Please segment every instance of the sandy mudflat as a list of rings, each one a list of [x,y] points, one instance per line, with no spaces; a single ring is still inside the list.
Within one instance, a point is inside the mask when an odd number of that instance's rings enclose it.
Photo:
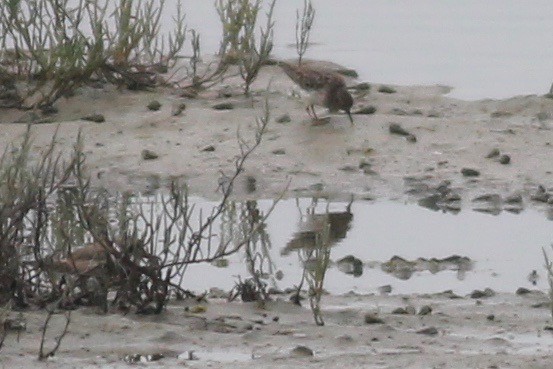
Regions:
[[[382,198],[415,201],[438,194],[439,200],[469,207],[473,198],[485,194],[500,195],[500,200],[519,193],[518,207],[536,206],[548,211],[550,205],[532,199],[542,184],[547,192],[553,183],[553,100],[540,96],[520,96],[505,100],[462,101],[446,97],[449,88],[442,86],[392,86],[396,93],[378,93],[379,83],[372,84],[371,92],[355,94],[356,108],[375,106],[376,114],[355,116],[355,126],[351,126],[345,115],[332,115],[328,124],[313,127],[298,99],[292,96],[293,84],[277,67],[267,67],[255,83],[253,97],[245,98],[236,87],[238,80],[225,80],[226,85],[207,90],[199,99],[183,99],[168,91],[142,93],[86,88],[70,100],[58,102],[59,113],[51,118],[55,122],[32,125],[36,153],[46,146],[57,127],[60,147],[70,149],[80,128],[83,132],[87,162],[95,183],[116,190],[151,190],[164,187],[171,178],[180,178],[188,182],[192,194],[215,200],[220,171],[231,173],[238,150],[237,129],[246,140],[253,136],[256,116],[261,116],[265,97],[269,98],[272,118],[262,144],[246,164],[246,170],[234,192],[237,198],[271,198],[280,195],[289,182],[286,197],[319,195],[337,199],[353,194],[358,198]],[[72,325],[57,357],[39,366],[54,368],[128,367],[123,358],[129,354],[166,354],[160,362],[136,365],[151,367],[245,367],[270,368],[302,366],[328,368],[550,368],[553,355],[553,335],[545,327],[552,324],[549,309],[530,307],[547,299],[542,293],[518,296],[513,293],[480,299],[480,303],[468,297],[453,300],[445,296],[327,296],[322,303],[327,326],[315,327],[309,309],[291,305],[286,298],[269,303],[264,311],[251,304],[211,299],[205,313],[187,314],[182,303],[171,304],[163,315],[144,317],[115,314],[99,317],[89,308],[74,312]],[[0,353],[0,368],[35,367],[43,312],[26,312],[27,330],[17,341],[12,333]],[[26,113],[3,110],[0,114],[0,151],[27,129],[24,123],[12,123]],[[396,307],[430,305],[432,312],[427,316],[391,314]],[[390,123],[396,123],[416,137],[416,143],[389,132]],[[314,356],[294,357],[291,350],[299,344],[314,350]],[[384,324],[366,325],[363,318],[366,312],[377,312]],[[98,112],[106,116],[105,123],[84,122],[79,117]],[[498,157],[486,158],[494,148],[511,159],[508,164],[501,164]],[[171,115],[172,106],[185,101],[186,109],[180,117]],[[218,112],[211,107],[220,102],[231,102],[235,109]],[[161,110],[152,113],[145,106],[155,98],[163,104]],[[160,158],[146,161],[140,156],[143,149],[153,150]],[[256,178],[256,191],[248,192],[247,175]],[[435,336],[415,333],[425,327],[436,327]],[[480,176],[463,176],[462,168],[476,169]],[[193,349],[198,360],[186,360],[187,355],[177,356]],[[278,123],[274,120],[286,113],[291,122]]]
[[[548,308],[531,306],[547,301],[543,293],[532,293],[528,295],[501,294],[478,300],[467,297],[452,299],[448,295],[370,296],[327,296],[323,301],[326,326],[315,326],[309,310],[291,304],[282,296],[261,309],[253,303],[228,302],[211,298],[204,313],[191,314],[185,311],[185,304],[171,304],[162,316],[139,317],[132,315],[109,314],[100,318],[89,307],[74,311],[69,331],[57,356],[39,366],[51,368],[124,368],[130,366],[124,360],[127,355],[140,354],[145,355],[162,353],[165,357],[159,361],[135,365],[153,368],[205,367],[216,368],[242,367],[247,368],[279,368],[292,367],[335,368],[339,367],[364,368],[550,368],[553,349],[553,333],[545,328],[551,321]],[[40,338],[40,327],[44,318],[43,313],[27,312],[28,328],[17,344],[15,335],[10,336],[2,353],[2,366],[6,368],[30,368],[36,366],[36,355]],[[429,316],[392,314],[393,309],[410,305],[418,312],[425,304],[433,309]],[[373,313],[384,321],[379,324],[364,324],[365,313]],[[298,354],[293,351],[299,345],[313,350],[313,355]],[[433,328],[435,334],[423,334],[421,330]],[[194,360],[189,360],[190,350]]]

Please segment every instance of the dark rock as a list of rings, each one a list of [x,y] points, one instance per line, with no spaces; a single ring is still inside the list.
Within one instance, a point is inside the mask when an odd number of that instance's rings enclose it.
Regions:
[[[493,148],[486,156],[486,158],[494,158],[499,156],[500,154],[500,150],[496,148]]]
[[[276,118],[275,121],[278,123],[286,123],[291,122],[291,118],[289,114],[287,113],[285,113]]]
[[[523,287],[521,287],[517,289],[515,293],[517,295],[525,295],[530,293],[532,292],[528,289]]]
[[[522,195],[520,194],[513,194],[508,196],[504,199],[505,203],[510,204],[519,204],[523,202]]]
[[[390,285],[385,285],[378,287],[378,292],[383,295],[388,294],[392,292],[392,286]]]
[[[358,170],[358,168],[352,165],[346,165],[339,168],[338,169],[345,172],[357,172]]]
[[[154,160],[158,158],[159,156],[158,154],[153,151],[148,149],[144,149],[141,153],[142,159],[147,160]]]
[[[509,155],[505,154],[502,154],[499,159],[499,163],[505,165],[510,163],[511,159]]]
[[[81,118],[81,120],[94,122],[97,123],[101,123],[105,122],[105,118],[104,115],[95,113],[95,114],[88,115]]]
[[[417,141],[416,136],[412,134],[410,134],[406,136],[406,138],[407,142],[416,143]]]
[[[480,175],[480,173],[478,170],[470,168],[462,168],[461,171],[462,175],[466,177],[476,177]]]
[[[373,114],[377,111],[376,107],[375,107],[371,105],[367,106],[363,106],[353,111],[352,110],[352,114],[357,115],[369,115]]]
[[[285,150],[283,149],[275,149],[277,150],[273,150],[272,153],[275,155],[282,155],[286,154]]]
[[[218,103],[212,106],[213,109],[218,110],[230,110],[234,109],[234,104],[230,102],[220,102],[222,103]]]
[[[297,345],[294,349],[291,350],[291,356],[296,357],[310,357],[314,356],[314,354],[313,350],[306,346],[301,345]]]
[[[418,313],[418,315],[420,315],[422,316],[431,314],[432,310],[432,309],[429,305],[425,305],[421,307]]]
[[[363,262],[357,258],[352,255],[345,256],[347,257],[339,259],[336,263],[339,270],[346,274],[354,275],[352,276],[356,277],[360,277],[363,273]]]
[[[381,93],[390,94],[396,93],[397,91],[393,88],[388,86],[382,85],[376,90]]]
[[[211,152],[215,151],[215,147],[213,145],[209,145],[201,149],[202,152]]]
[[[493,203],[501,202],[501,196],[497,194],[483,194],[485,195],[478,196],[471,201],[476,202],[495,202]]]
[[[162,106],[160,102],[156,100],[152,100],[147,106],[148,109],[152,111],[158,111],[161,107]]]
[[[479,290],[474,290],[470,295],[471,298],[475,299],[486,298],[491,297],[495,295],[495,291],[489,288],[487,288],[483,291]]]
[[[486,318],[488,321],[494,321],[495,319],[495,315],[493,314],[488,315]]]
[[[421,334],[433,336],[438,334],[439,333],[437,329],[434,327],[426,327],[428,328],[424,328],[416,332],[417,334]]]
[[[410,114],[406,111],[400,108],[393,108],[390,112],[390,114],[401,116],[406,116]]]
[[[389,131],[391,134],[395,134],[404,136],[408,136],[411,135],[410,132],[409,132],[402,127],[401,126],[400,124],[396,123],[390,123],[389,127]]]
[[[376,324],[384,324],[384,321],[375,314],[373,313],[366,313],[364,317],[364,320],[365,324],[371,324],[369,325]]]
[[[390,313],[397,315],[407,315],[409,314],[405,308],[401,307],[395,309]]]

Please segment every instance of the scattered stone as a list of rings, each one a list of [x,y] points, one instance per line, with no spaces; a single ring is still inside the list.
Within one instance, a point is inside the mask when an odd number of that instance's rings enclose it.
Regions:
[[[162,106],[160,102],[156,100],[152,100],[147,106],[148,109],[152,111],[158,111],[161,107]]]
[[[504,154],[499,157],[499,163],[505,165],[510,163],[511,159],[509,155],[505,154]]]
[[[499,156],[500,154],[500,150],[497,148],[493,148],[486,156],[486,158],[494,158]]]
[[[376,324],[384,324],[384,321],[375,314],[373,313],[366,313],[364,317],[364,320],[365,324],[371,324],[369,325]]]
[[[434,110],[430,110],[427,114],[427,117],[432,118],[439,118],[443,116],[438,112],[439,111]]]
[[[286,153],[285,149],[277,149],[272,151],[272,153],[275,155],[285,155]]]
[[[418,315],[420,315],[422,316],[431,314],[432,310],[432,309],[429,305],[425,305],[421,307],[418,313]]]
[[[412,134],[410,134],[406,136],[406,138],[407,142],[414,143],[418,142],[417,141],[416,136]]]
[[[352,165],[346,165],[339,168],[338,169],[345,172],[357,172],[358,170],[358,168]]]
[[[426,327],[416,332],[417,334],[421,334],[433,336],[438,334],[439,333],[437,329],[434,327]]]
[[[381,93],[389,94],[393,94],[397,92],[394,88],[385,85],[381,85],[378,89],[377,91]]]
[[[378,292],[383,295],[384,295],[388,294],[392,292],[392,286],[390,285],[384,285],[379,287],[378,288]]]
[[[180,103],[175,105],[172,109],[172,116],[180,116],[182,113],[186,108],[186,104],[183,102]]]
[[[397,315],[407,315],[409,314],[405,308],[401,307],[397,308],[392,311],[392,314]]]
[[[528,289],[523,287],[521,287],[517,289],[515,293],[517,295],[525,295],[530,293],[532,292]]]
[[[234,104],[230,102],[222,102],[214,105],[211,107],[215,110],[230,110],[234,109]]]
[[[480,175],[480,173],[478,170],[470,168],[462,168],[461,171],[462,175],[466,177],[476,177]]]
[[[510,204],[519,204],[523,202],[522,195],[520,194],[513,194],[508,196],[504,199],[505,203]]]
[[[310,357],[314,356],[314,354],[313,350],[306,346],[300,345],[299,345],[292,349],[290,353],[292,357]]]
[[[104,115],[95,113],[95,114],[88,115],[81,118],[81,120],[94,122],[95,123],[101,123],[105,122],[105,118]]]
[[[489,321],[493,321],[495,320],[495,316],[494,314],[491,314],[487,315],[486,319]]]
[[[141,153],[142,159],[145,160],[154,160],[158,158],[159,156],[157,153],[151,150],[147,149],[143,149]]]
[[[485,195],[478,196],[471,201],[474,202],[491,202],[496,203],[501,202],[501,196],[497,194],[483,194]]]
[[[278,123],[287,123],[291,122],[291,118],[289,114],[287,113],[285,113],[276,118],[275,121]]]
[[[340,271],[346,274],[352,275],[355,277],[360,277],[363,273],[363,262],[357,258],[352,255],[349,255],[337,261],[337,266]]]
[[[200,150],[203,152],[214,152],[215,150],[215,146],[211,145],[209,145]]]
[[[395,134],[405,136],[409,136],[410,134],[410,132],[409,132],[403,128],[400,124],[396,123],[390,123],[389,127],[389,131],[391,134]]]
[[[476,299],[492,297],[493,296],[496,294],[492,289],[488,288],[487,287],[484,291],[480,290],[475,290],[470,294],[470,298]]]
[[[370,105],[368,106],[363,106],[353,111],[352,110],[352,114],[357,115],[370,115],[374,114],[377,110],[375,106]]]

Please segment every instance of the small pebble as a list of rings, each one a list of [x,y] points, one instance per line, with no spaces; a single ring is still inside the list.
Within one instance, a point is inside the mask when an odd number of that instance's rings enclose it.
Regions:
[[[291,122],[291,118],[289,114],[285,113],[276,118],[275,121],[278,123],[286,123]]]
[[[367,313],[366,315],[365,313],[364,320],[365,324],[384,324],[384,321],[375,314],[373,313]]]
[[[212,106],[213,109],[218,110],[230,110],[234,109],[234,104],[233,104],[230,102],[221,102],[223,103],[219,103]]]
[[[461,171],[462,175],[466,177],[475,177],[480,175],[480,173],[478,170],[470,168],[462,168]]]
[[[143,151],[142,149],[141,155],[144,160],[153,160],[158,158],[160,156],[155,152],[153,151],[148,149],[144,149]]]
[[[211,152],[215,151],[215,147],[213,145],[209,145],[200,150],[203,152]]]
[[[291,350],[291,356],[294,357],[307,357],[314,356],[314,354],[313,350],[306,346],[300,345],[299,345],[295,347],[295,348]]]
[[[436,335],[439,333],[437,329],[434,327],[426,327],[428,328],[424,328],[416,332],[417,334],[432,335]]]
[[[493,148],[486,156],[486,158],[491,158],[498,157],[500,154],[500,150],[496,148]]]
[[[105,122],[105,118],[104,115],[100,114],[90,114],[92,115],[88,115],[81,118],[81,120],[94,122],[95,123],[101,123]]]
[[[148,109],[152,111],[158,111],[161,107],[162,106],[160,102],[156,100],[152,100],[147,106]]]
[[[502,154],[499,159],[499,163],[505,165],[510,163],[511,159],[509,155],[505,154]]]

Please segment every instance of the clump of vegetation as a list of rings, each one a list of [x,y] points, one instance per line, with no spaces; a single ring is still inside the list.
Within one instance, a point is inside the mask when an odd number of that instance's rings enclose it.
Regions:
[[[69,95],[78,87],[93,80],[106,81],[134,89],[153,87],[159,83],[158,74],[167,70],[175,60],[184,45],[186,37],[186,28],[181,3],[178,2],[174,18],[175,26],[170,34],[162,34],[160,30],[160,20],[165,7],[165,1],[147,0],[119,0],[116,5],[107,0],[88,1],[52,0],[10,0],[0,2],[0,43],[4,49],[0,54],[0,78],[5,89],[3,97],[9,92],[10,97],[3,105],[24,108],[42,107],[50,105],[62,96]],[[25,89],[15,88],[15,81],[26,81]]]
[[[302,64],[303,57],[306,52],[309,45],[309,41],[313,24],[315,17],[315,10],[312,4],[311,0],[304,0],[304,4],[303,9],[301,15],[299,10],[297,10],[296,15],[296,49],[298,56],[298,64]]]
[[[262,5],[262,0],[219,0],[216,4],[223,29],[223,37],[220,52],[224,56],[226,63],[237,64],[239,67],[240,74],[245,83],[244,90],[245,95],[249,94],[251,84],[256,79],[261,67],[267,63],[273,47],[273,32],[274,26],[273,13],[276,0],[272,0],[269,5],[269,9],[266,15],[267,20],[265,27],[260,27],[259,32],[259,43],[257,39],[257,29],[258,15]]]

